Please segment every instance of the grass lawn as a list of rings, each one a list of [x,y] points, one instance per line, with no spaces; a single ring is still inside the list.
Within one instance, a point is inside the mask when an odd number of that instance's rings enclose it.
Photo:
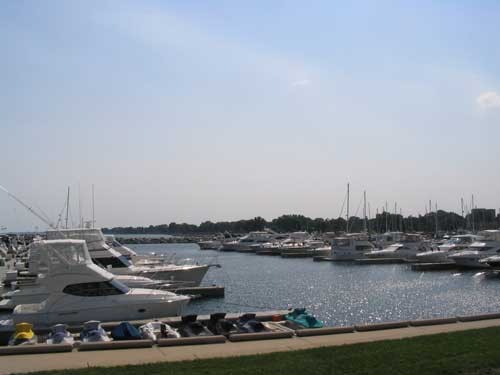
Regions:
[[[397,340],[295,351],[262,355],[168,363],[107,368],[92,368],[76,370],[41,372],[35,374],[120,375],[142,374],[146,375],[163,374],[175,375],[214,374],[284,374],[288,375],[351,374],[464,374],[471,375],[500,374],[500,327],[482,329]],[[112,350],[109,355],[113,355]]]

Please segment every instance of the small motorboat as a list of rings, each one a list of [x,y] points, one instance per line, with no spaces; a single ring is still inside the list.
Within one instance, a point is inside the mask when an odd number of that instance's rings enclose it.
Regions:
[[[83,329],[80,335],[80,340],[85,343],[88,342],[106,342],[111,340],[104,329],[102,327],[100,321],[94,321],[88,321],[84,323]]]
[[[28,345],[37,344],[37,338],[33,331],[33,325],[30,323],[23,322],[15,325],[15,332],[11,337],[8,343],[9,346]]]
[[[51,331],[47,340],[46,341],[47,344],[72,344],[74,343],[74,339],[70,332],[68,332],[66,324],[57,324],[52,327],[51,326]]]
[[[307,328],[321,328],[324,326],[323,323],[309,313],[307,312],[305,308],[297,308],[285,316],[285,320],[287,321],[287,325],[292,328],[300,329]]]
[[[183,325],[179,328],[179,332],[182,337],[191,337],[208,336],[212,336],[213,334],[208,328],[201,323],[202,322],[197,321],[197,315],[187,315],[181,317]]]
[[[225,319],[226,313],[215,313],[210,315],[210,319],[208,323],[207,322],[207,327],[213,334],[227,336],[234,333],[239,333],[238,329],[234,322],[227,319]]]
[[[153,341],[157,341],[158,339],[167,338],[177,338],[181,337],[178,331],[173,328],[169,325],[160,321],[154,320],[156,321],[149,322],[139,327],[141,334],[144,339],[149,339]]]

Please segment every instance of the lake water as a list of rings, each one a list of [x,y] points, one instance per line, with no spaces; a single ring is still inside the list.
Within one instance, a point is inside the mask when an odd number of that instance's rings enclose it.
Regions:
[[[160,244],[156,245],[130,245],[139,253],[157,252],[178,258],[191,258],[200,262],[219,263],[223,268],[210,268],[202,284],[216,284],[225,286],[225,298],[208,299],[192,301],[186,312],[190,313],[237,312],[282,309],[290,307],[305,307],[320,319],[331,325],[348,325],[360,323],[443,317],[494,312],[500,312],[500,279],[485,279],[482,272],[474,271],[468,272],[448,271],[414,272],[405,264],[371,265],[359,265],[352,263],[314,262],[310,258],[296,259],[207,250],[201,251],[196,244]]]

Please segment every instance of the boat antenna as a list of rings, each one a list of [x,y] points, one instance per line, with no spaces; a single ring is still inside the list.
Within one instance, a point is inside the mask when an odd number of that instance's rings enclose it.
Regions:
[[[474,211],[474,196],[472,193],[471,202],[471,215],[472,231],[473,233],[475,232],[475,228]]]
[[[4,191],[6,194],[14,200],[25,208],[31,213],[43,222],[53,229],[57,229],[52,222],[51,222],[45,218],[37,212],[31,207],[22,201],[17,197],[6,189],[6,188],[1,185],[0,186],[0,190]]]

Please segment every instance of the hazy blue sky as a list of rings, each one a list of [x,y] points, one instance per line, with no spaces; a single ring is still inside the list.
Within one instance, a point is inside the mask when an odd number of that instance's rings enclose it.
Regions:
[[[475,194],[478,205],[500,209],[500,3],[496,1],[326,1],[33,1],[11,0],[0,4],[0,116],[1,145],[0,184],[45,212],[55,221],[63,206],[67,186],[71,185],[73,217],[78,216],[78,189],[80,185],[84,217],[90,217],[90,185],[95,184],[97,226],[137,225],[249,218],[260,214],[268,219],[287,213],[301,213],[309,216],[338,217],[347,181],[351,181],[353,214],[365,188],[373,211],[387,200],[392,208],[395,200],[405,213],[421,214],[430,198],[443,209],[459,211],[460,198]],[[39,221],[0,192],[0,225],[12,229],[32,229]]]

